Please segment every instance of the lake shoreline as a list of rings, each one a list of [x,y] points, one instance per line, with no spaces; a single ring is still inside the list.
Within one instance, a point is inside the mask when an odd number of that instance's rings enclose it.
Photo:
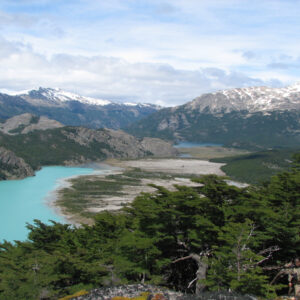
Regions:
[[[63,189],[68,188],[72,188],[71,180],[84,176],[103,176],[103,177],[114,174],[115,174],[121,171],[118,167],[109,165],[105,163],[93,162],[86,164],[76,166],[82,168],[90,168],[94,170],[89,174],[81,174],[59,179],[56,183],[57,185],[54,190],[50,191],[48,195],[45,198],[45,204],[60,217],[63,219],[66,224],[72,225],[76,227],[80,226],[81,224],[87,222],[87,220],[81,217],[67,212],[65,207],[62,206],[57,203],[60,198],[60,193]]]
[[[121,160],[111,159],[104,162],[115,169],[107,173],[78,176],[71,182],[72,178],[65,179],[65,184],[55,190],[55,199],[51,203],[52,206],[56,207],[58,212],[64,216],[67,221],[71,221],[76,225],[82,223],[91,224],[91,221],[78,214],[78,211],[93,214],[99,213],[104,210],[115,211],[120,209],[125,205],[132,202],[140,193],[145,192],[153,193],[157,190],[148,184],[154,184],[158,186],[163,186],[168,189],[175,190],[174,185],[200,186],[199,184],[191,181],[191,177],[197,177],[208,174],[215,174],[221,176],[226,175],[220,168],[224,165],[220,163],[213,163],[205,160],[176,158],[172,159],[160,159],[153,158],[149,159],[129,160]],[[69,196],[72,192],[73,187],[76,188],[76,184],[78,184],[86,186],[94,181],[100,182],[96,196],[93,186],[93,195],[92,200],[87,200],[83,203],[82,210],[78,210],[76,199],[74,199],[76,205],[72,207],[63,201],[69,201]],[[101,190],[101,186],[107,182],[109,184],[116,183],[117,192],[113,188],[108,194]],[[90,197],[88,195],[89,189],[79,191],[79,195],[85,191],[87,199]],[[133,180],[133,185],[129,183],[124,184],[124,180]],[[130,172],[139,172],[130,178]],[[108,179],[106,175],[118,175]],[[64,188],[69,189],[69,191],[64,191]]]

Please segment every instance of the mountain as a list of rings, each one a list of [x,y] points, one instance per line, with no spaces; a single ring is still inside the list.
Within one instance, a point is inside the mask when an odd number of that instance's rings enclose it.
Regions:
[[[160,109],[160,107],[151,104],[121,103],[112,102],[107,100],[97,99],[89,97],[85,97],[59,89],[45,88],[40,88],[37,90],[26,91],[12,95],[5,93],[0,93],[0,119],[6,119],[25,113],[30,113],[39,116],[44,116],[62,123],[62,124],[74,126],[83,126],[91,128],[108,128],[117,129],[122,128]]]
[[[300,146],[300,83],[283,88],[255,87],[241,88],[219,91],[212,93],[208,93],[196,98],[192,101],[180,106],[163,109],[131,125],[127,129],[128,132],[137,136],[148,136],[164,138],[175,141],[210,142],[220,143],[230,146],[242,147],[258,149],[263,148],[281,146]]]
[[[13,117],[0,125],[3,130],[0,133],[0,179],[22,178],[33,174],[33,170],[38,170],[41,166],[50,165],[75,165],[92,162],[102,161],[107,158],[141,158],[149,156],[162,157],[176,156],[177,152],[172,146],[172,144],[156,138],[150,138],[138,139],[120,130],[104,129],[92,129],[80,127],[72,127],[68,126],[62,127],[62,125],[53,120],[45,119],[27,114]],[[9,127],[7,124],[14,125]]]

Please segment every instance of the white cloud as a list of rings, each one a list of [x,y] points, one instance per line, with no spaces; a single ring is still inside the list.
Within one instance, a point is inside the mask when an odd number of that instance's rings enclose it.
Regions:
[[[2,53],[0,59],[0,89],[21,90],[35,88],[39,86],[48,87],[58,87],[84,95],[115,100],[126,101],[130,100],[155,103],[166,105],[175,105],[184,103],[205,92],[218,89],[250,85],[260,85],[264,83],[260,80],[248,77],[240,73],[228,72],[218,68],[203,68],[195,71],[177,69],[168,64],[150,63],[132,63],[120,58],[101,56],[78,56],[66,54],[53,55],[49,58],[43,55],[36,53],[31,49],[21,44],[10,43],[2,39],[2,43],[11,50]]]
[[[17,0],[3,0],[0,4],[0,23],[1,33],[4,39],[0,39],[0,78],[2,87],[16,90],[42,86],[56,86],[87,95],[111,99],[135,100],[173,104],[183,103],[203,93],[217,89],[262,84],[278,85],[296,80],[300,73],[299,69],[292,66],[299,56],[299,43],[297,37],[300,27],[299,17],[300,8],[291,1],[272,0],[268,1],[212,0],[208,1],[190,0],[113,0],[109,1],[79,0],[70,1],[54,0],[24,0],[21,5]]]

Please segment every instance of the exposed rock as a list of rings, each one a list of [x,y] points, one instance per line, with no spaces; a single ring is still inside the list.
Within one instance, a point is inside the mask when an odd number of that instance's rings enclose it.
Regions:
[[[100,130],[96,130],[80,127],[74,128],[73,132],[65,130],[63,132],[68,138],[73,140],[83,146],[89,146],[93,142],[103,143],[108,146],[107,148],[104,147],[100,150],[105,153],[108,158],[140,158],[152,155],[158,157],[165,157],[174,156],[177,154],[177,150],[173,148],[172,144],[156,138],[146,138],[141,141],[138,139],[120,130],[104,129]]]
[[[73,298],[71,299],[84,300],[99,300],[124,299],[129,299],[139,297],[142,299],[153,300],[225,300],[257,300],[257,298],[253,296],[247,295],[242,295],[232,292],[221,291],[215,292],[211,292],[201,293],[200,295],[190,294],[184,294],[180,292],[176,292],[165,288],[151,285],[137,284],[133,284],[135,285],[118,286],[95,289],[89,292],[88,294]]]
[[[174,300],[180,299],[180,297],[184,295],[180,292],[176,292],[159,287],[150,285],[138,284],[133,284],[135,285],[118,286],[95,289],[89,292],[89,294],[73,298],[79,300],[107,300],[112,299],[115,297],[121,297],[125,299],[136,297],[143,295],[145,299]]]
[[[41,116],[36,124],[31,124],[22,130],[22,134],[25,134],[34,130],[45,130],[49,129],[60,128],[64,126],[64,125],[57,121],[49,119],[49,118],[42,116]]]
[[[175,156],[179,154],[178,150],[171,145],[173,144],[169,143],[157,138],[149,138],[147,137],[143,139],[141,143],[145,150],[150,152],[156,157],[166,157]]]
[[[34,172],[32,168],[21,158],[16,156],[13,152],[2,147],[0,147],[0,179],[16,179],[23,178],[34,175]]]
[[[5,123],[1,124],[0,125],[0,129],[3,133],[8,134],[19,128],[23,128],[22,129],[26,126],[30,125],[33,116],[31,115],[33,114],[26,113],[16,116],[15,116],[5,121]]]
[[[19,134],[25,134],[30,132],[34,130],[44,130],[58,128],[63,127],[64,125],[54,120],[51,120],[46,117],[42,116],[43,117],[37,117],[29,113],[25,113],[25,114],[18,115],[11,118],[7,120],[2,124],[0,124],[0,129],[3,133],[12,135]]]

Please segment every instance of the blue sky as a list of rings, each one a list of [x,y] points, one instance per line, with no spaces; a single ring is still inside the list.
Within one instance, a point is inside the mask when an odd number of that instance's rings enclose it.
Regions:
[[[300,0],[251,0],[150,0],[27,0],[0,0],[0,89],[15,91],[42,87],[58,87],[84,95],[120,101],[150,102],[165,105],[177,105],[189,101],[203,93],[228,88],[258,85],[265,85],[278,87],[294,83],[300,79]]]

